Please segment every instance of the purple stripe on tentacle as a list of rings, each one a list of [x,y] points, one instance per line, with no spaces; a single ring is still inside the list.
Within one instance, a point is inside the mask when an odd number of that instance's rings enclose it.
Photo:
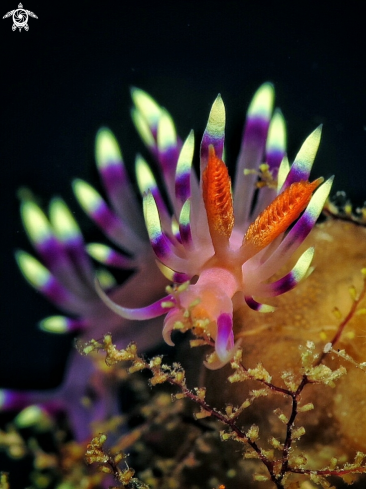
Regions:
[[[49,268],[52,273],[56,273],[60,270],[64,270],[65,268],[70,266],[69,260],[68,260],[66,254],[65,256],[64,248],[61,244],[55,237],[51,235],[41,242],[35,242],[34,245],[38,253],[39,253],[47,268]]]
[[[163,172],[165,183],[166,189],[171,203],[174,205],[175,201],[175,173],[180,151],[182,145],[180,139],[175,145],[164,149],[164,151],[159,150],[158,159],[160,164]]]
[[[157,187],[153,187],[149,189],[151,192],[155,200],[156,205],[158,209],[159,213],[161,219],[164,224],[170,223],[170,215],[166,205],[158,188]]]
[[[42,258],[46,266],[64,287],[71,290],[74,294],[86,297],[94,296],[92,287],[94,275],[90,262],[83,247],[83,241],[79,237],[75,237],[61,244],[53,235],[42,242],[35,243],[35,247]]]
[[[64,248],[67,254],[70,258],[73,264],[75,269],[81,277],[87,284],[89,286],[93,284],[94,277],[94,273],[92,265],[88,255],[85,251],[85,244],[83,239],[79,236],[68,239],[64,244]]]
[[[296,166],[295,163],[291,166],[291,168],[289,172],[283,185],[282,190],[284,190],[288,188],[292,183],[297,182],[304,180],[308,180],[309,179],[310,171],[311,167],[306,169],[303,165]]]
[[[52,276],[51,276],[44,285],[39,287],[39,290],[50,300],[56,304],[60,307],[64,309],[69,309],[70,307],[74,310],[75,309],[76,297],[72,294],[65,288]]]
[[[274,148],[266,152],[266,161],[269,166],[270,171],[272,172],[272,176],[275,178],[277,177],[278,169],[281,163],[283,158],[285,155],[285,151],[281,150],[278,149],[278,148]]]
[[[122,228],[122,223],[120,219],[110,210],[104,201],[101,201],[96,209],[92,212],[92,216],[96,223],[107,233],[109,233]]]
[[[0,393],[2,402],[0,407],[0,411],[20,410],[26,407],[31,404],[31,396],[27,392],[21,391],[15,391],[7,389],[1,389]]]
[[[275,253],[287,253],[290,249],[293,250],[299,246],[303,242],[310,232],[314,226],[319,216],[319,213],[312,213],[310,209],[307,209],[304,213],[292,228],[279,246]]]
[[[187,247],[191,247],[193,243],[193,241],[191,231],[191,225],[189,224],[184,224],[180,223],[179,228],[181,240],[183,245]]]
[[[201,160],[206,162],[208,158],[208,151],[209,145],[213,145],[215,150],[216,156],[221,159],[222,159],[225,138],[224,136],[220,137],[215,137],[215,135],[208,133],[210,132],[205,131],[202,139],[201,146],[201,150],[200,152],[201,156]]]
[[[255,115],[253,116],[249,116],[247,120],[243,134],[243,144],[253,148],[256,152],[256,154],[263,153],[263,151],[267,136],[269,124],[270,120],[259,115]]]
[[[122,161],[110,161],[105,164],[102,168],[99,168],[99,172],[101,176],[106,192],[110,195],[114,194],[117,191],[121,188],[119,187],[129,185],[129,183],[125,169],[123,165]]]
[[[48,393],[31,393],[33,392],[28,393],[23,391],[18,391],[5,389],[0,391],[1,395],[3,398],[2,403],[0,406],[0,411],[19,411],[31,405],[38,405],[45,411],[50,415],[54,415],[59,413],[64,410],[64,405],[62,401],[57,400],[53,400],[42,402],[41,399],[46,397]]]
[[[157,236],[150,240],[152,248],[153,248],[154,252],[158,259],[162,260],[171,256],[174,254],[172,249],[172,245],[169,239],[163,234],[159,234],[161,235]]]
[[[175,191],[177,200],[182,204],[189,198],[190,198],[190,184],[191,174],[192,173],[188,172],[180,175],[177,175],[175,181]]]
[[[231,315],[227,313],[222,313],[218,316],[217,323],[217,336],[215,342],[215,349],[218,356],[220,360],[225,362],[227,358],[228,352],[232,349],[234,345],[233,328],[233,321]]]
[[[266,293],[269,292],[271,296],[277,296],[285,293],[289,291],[295,287],[298,283],[300,281],[298,281],[294,272],[289,272],[288,274],[279,280],[273,283],[269,284],[268,285],[268,292],[266,289]]]
[[[320,212],[314,213],[307,209],[286,236],[278,247],[268,259],[259,268],[257,273],[260,275],[262,282],[270,277],[288,260],[292,253],[296,250],[309,234],[316,222]]]
[[[130,258],[126,257],[119,253],[114,250],[111,250],[109,255],[106,259],[105,263],[109,265],[117,268],[126,269],[132,268],[135,266],[134,262]]]
[[[168,174],[170,175],[175,172],[176,167],[181,147],[181,143],[177,141],[177,144],[168,148],[163,151],[158,151],[158,159],[163,170],[164,174]]]
[[[111,161],[108,165],[98,169],[102,179],[106,192],[115,211],[118,215],[128,222],[128,224],[136,230],[139,236],[146,237],[146,231],[143,225],[143,216],[136,200],[136,196],[132,190],[128,176],[122,161]]]
[[[93,210],[90,214],[93,219],[108,237],[114,242],[132,253],[138,253],[143,246],[143,242],[128,225],[113,213],[104,201],[100,201],[97,208]]]
[[[261,307],[261,304],[256,301],[251,297],[249,296],[245,296],[245,301],[250,308],[255,311],[259,311]]]
[[[191,276],[187,275],[188,274],[178,272],[174,272],[173,278],[173,282],[176,283],[184,283],[190,280]]]
[[[95,284],[96,290],[99,296],[108,307],[118,315],[127,319],[138,320],[151,319],[168,313],[168,311],[176,306],[174,297],[172,295],[168,295],[148,306],[133,309],[121,306],[112,301],[102,289],[98,281],[96,279]]]
[[[86,329],[88,325],[88,321],[82,318],[78,319],[69,318],[65,318],[66,320],[66,328],[68,332],[80,332]]]
[[[245,296],[245,300],[248,306],[255,311],[263,313],[269,313],[274,311],[275,309],[274,307],[266,304],[260,303],[254,300],[254,298],[250,296]]]

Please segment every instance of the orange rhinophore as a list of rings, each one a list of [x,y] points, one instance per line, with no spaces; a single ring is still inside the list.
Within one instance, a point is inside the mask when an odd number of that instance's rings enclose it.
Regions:
[[[203,198],[206,210],[210,231],[211,232],[230,238],[234,223],[233,203],[231,191],[231,180],[228,173],[228,170],[224,162],[216,156],[214,147],[210,144],[209,149],[209,154],[207,166],[204,171],[202,177],[202,185]]]
[[[249,227],[243,239],[243,244],[254,246],[257,252],[264,248],[274,240],[290,226],[307,206],[311,198],[313,191],[323,182],[323,178],[319,178],[313,182],[305,181],[304,180],[293,183],[283,192],[277,196],[274,200],[257,218]]]

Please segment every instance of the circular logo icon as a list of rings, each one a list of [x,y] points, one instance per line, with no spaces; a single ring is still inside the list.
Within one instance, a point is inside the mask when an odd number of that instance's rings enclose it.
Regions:
[[[25,28],[27,31],[28,14],[26,10],[19,8],[21,9],[16,9],[13,14],[13,20],[14,24],[13,25],[13,31],[17,28],[22,29],[20,28]]]

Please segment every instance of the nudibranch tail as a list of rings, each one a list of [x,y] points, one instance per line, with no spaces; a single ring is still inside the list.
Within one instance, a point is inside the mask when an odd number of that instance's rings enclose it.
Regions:
[[[231,190],[231,182],[226,165],[221,159],[216,156],[214,147],[210,144],[209,149],[209,154],[207,166],[204,171],[202,177],[202,188],[203,198],[206,210],[210,233],[215,248],[215,242],[221,237],[225,237],[227,242],[231,235],[234,224],[233,204]]]

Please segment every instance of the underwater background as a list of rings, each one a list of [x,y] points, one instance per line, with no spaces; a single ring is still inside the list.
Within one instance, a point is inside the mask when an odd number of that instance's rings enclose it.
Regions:
[[[52,196],[61,194],[74,213],[87,241],[99,240],[101,236],[80,209],[71,191],[71,179],[81,177],[100,189],[94,162],[94,137],[100,126],[106,125],[112,129],[121,145],[127,166],[132,165],[137,151],[144,151],[130,120],[130,86],[136,86],[147,91],[172,114],[179,134],[185,136],[192,127],[200,137],[213,100],[220,91],[227,110],[227,159],[229,167],[237,157],[245,111],[254,92],[261,83],[270,80],[276,87],[276,103],[283,111],[288,126],[288,154],[293,158],[305,137],[320,123],[324,123],[322,140],[316,162],[318,175],[336,176],[332,193],[343,189],[357,206],[366,201],[366,106],[364,41],[361,2],[347,2],[340,11],[330,2],[230,2],[163,2],[97,2],[81,1],[68,5],[30,0],[23,7],[35,12],[39,19],[29,19],[29,31],[11,31],[11,19],[1,19],[1,139],[0,152],[2,164],[1,193],[0,316],[0,386],[4,388],[33,389],[50,389],[60,384],[69,350],[73,347],[73,338],[49,335],[38,330],[36,324],[42,317],[57,313],[54,307],[28,286],[18,270],[13,255],[16,248],[32,251],[20,220],[17,193],[22,186],[31,189],[41,205],[46,205]],[[1,3],[3,14],[16,7],[16,0]],[[20,478],[12,487],[24,487]]]

